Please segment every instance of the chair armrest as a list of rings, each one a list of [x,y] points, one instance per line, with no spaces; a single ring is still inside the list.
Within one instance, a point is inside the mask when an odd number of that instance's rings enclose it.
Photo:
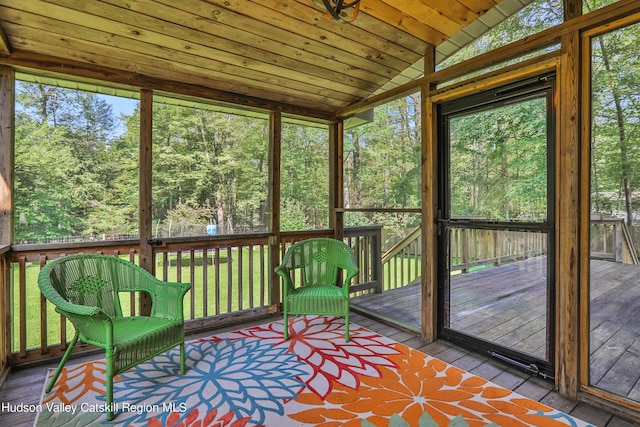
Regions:
[[[137,271],[137,275],[120,287],[120,292],[147,292],[151,299],[151,316],[155,317],[184,320],[183,309],[183,301],[185,294],[190,290],[191,285],[187,283],[171,282],[161,280],[151,274],[138,266],[133,267]]]
[[[349,288],[351,280],[358,274],[359,270],[357,267],[349,267],[344,269],[345,273],[345,276],[342,288],[347,298],[349,297]]]
[[[280,265],[273,270],[283,279],[284,285],[284,295],[291,291],[295,289],[291,278],[290,269],[283,264]]]
[[[67,303],[64,308],[56,305],[56,311],[70,320],[81,336],[82,341],[105,348],[113,343],[113,325],[111,317],[98,307],[86,306],[78,305]]]
[[[151,317],[157,317],[184,320],[183,305],[184,297],[191,287],[189,283],[167,282],[156,279],[152,281],[153,285],[149,286],[149,292],[152,298]]]

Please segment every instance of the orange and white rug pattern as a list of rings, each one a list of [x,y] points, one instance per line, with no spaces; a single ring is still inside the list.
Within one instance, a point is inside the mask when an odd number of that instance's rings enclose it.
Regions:
[[[304,316],[290,320],[293,332],[287,342],[283,338],[283,322],[277,321],[186,343],[187,373],[181,376],[178,371],[179,353],[177,348],[125,372],[114,383],[114,393],[116,417],[109,425],[124,426],[338,426],[389,426],[392,418],[405,420],[403,425],[417,426],[427,413],[433,425],[446,426],[455,419],[472,427],[493,424],[501,426],[590,426],[584,422],[354,324],[351,325],[351,341],[344,341],[344,322],[338,317]],[[43,395],[36,426],[54,426],[72,424],[85,426],[104,424],[104,362],[93,362],[66,368],[50,393]]]

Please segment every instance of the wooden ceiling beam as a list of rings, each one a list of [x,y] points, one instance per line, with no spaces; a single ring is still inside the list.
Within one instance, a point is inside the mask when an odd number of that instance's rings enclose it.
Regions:
[[[7,56],[11,54],[11,47],[8,39],[1,25],[0,27],[0,54],[3,55],[7,55]]]
[[[434,18],[432,25],[427,25],[400,10],[390,6],[388,3],[378,0],[369,0],[361,2],[360,11],[379,19],[381,21],[396,27],[430,44],[437,46],[449,37],[446,32],[448,27],[443,28],[440,22],[437,18],[438,13],[432,10]],[[430,9],[423,13],[427,13]]]
[[[281,103],[259,98],[224,91],[198,85],[166,80],[139,74],[57,57],[18,50],[15,50],[10,57],[0,57],[0,63],[22,69],[26,72],[33,72],[37,74],[38,70],[58,74],[62,76],[75,76],[93,81],[98,85],[106,85],[110,82],[134,89],[148,89],[166,92],[174,94],[207,99],[231,106],[248,108],[267,112],[274,111],[289,115],[306,117],[329,123],[335,120],[333,112],[307,108],[285,103]]]

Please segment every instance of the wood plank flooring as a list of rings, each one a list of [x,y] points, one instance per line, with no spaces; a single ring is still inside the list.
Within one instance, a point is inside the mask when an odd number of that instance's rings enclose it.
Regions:
[[[450,296],[450,328],[519,350],[543,358],[547,358],[545,340],[547,329],[545,313],[547,299],[545,262],[541,257],[525,261],[453,276]],[[591,354],[590,367],[592,385],[615,394],[640,402],[640,313],[640,266],[593,260],[591,266],[590,350]],[[419,331],[421,318],[420,307],[421,287],[417,284],[379,294],[360,296],[352,299],[353,307],[367,313],[378,313],[383,318],[395,319]]]
[[[353,312],[351,321],[411,347],[438,358],[532,399],[570,414],[599,427],[629,427],[638,425],[596,407],[564,397],[554,391],[551,383],[516,370],[486,356],[470,352],[445,341],[428,342],[411,332]],[[0,394],[0,403],[5,402],[31,404],[38,404],[47,368],[56,366],[52,364],[13,370]],[[0,413],[0,426],[32,427],[36,414],[26,413]],[[74,364],[92,358],[101,358],[102,355],[73,360]],[[251,323],[256,324],[271,321],[276,318],[272,318]],[[246,324],[225,330],[234,329],[251,325]],[[222,332],[222,329],[210,333]],[[188,339],[197,338],[197,336],[192,336]]]

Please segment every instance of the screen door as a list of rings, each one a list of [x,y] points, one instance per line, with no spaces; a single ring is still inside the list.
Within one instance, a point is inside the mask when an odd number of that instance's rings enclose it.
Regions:
[[[439,267],[440,336],[468,348],[483,352],[534,374],[549,378],[553,376],[554,344],[554,184],[554,75],[547,75],[439,105],[439,140],[441,144],[439,204],[439,253],[443,254]]]

